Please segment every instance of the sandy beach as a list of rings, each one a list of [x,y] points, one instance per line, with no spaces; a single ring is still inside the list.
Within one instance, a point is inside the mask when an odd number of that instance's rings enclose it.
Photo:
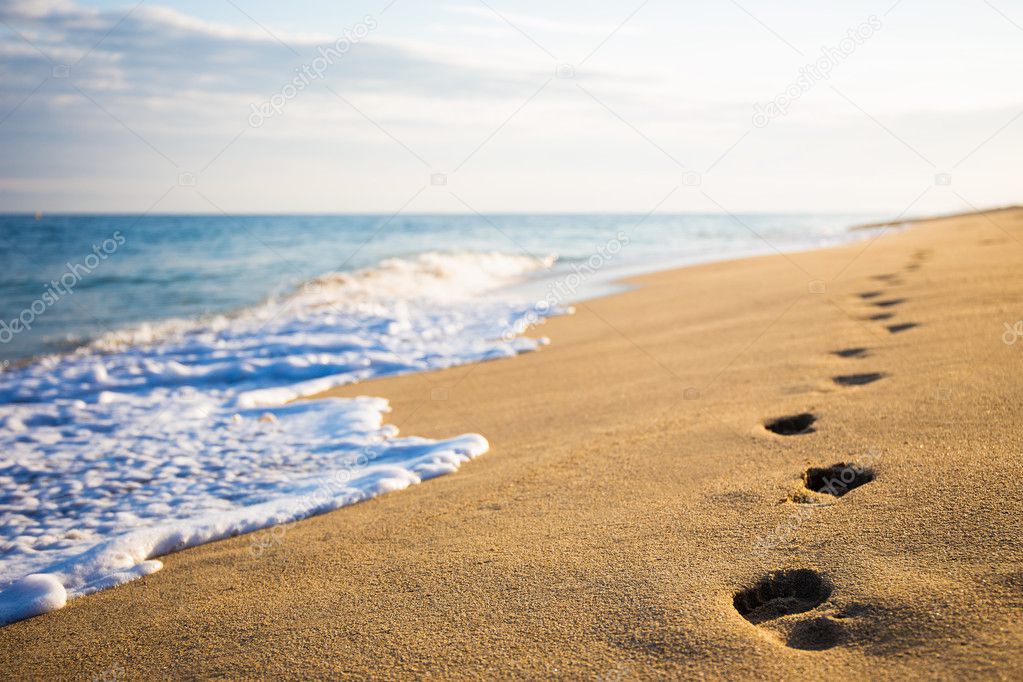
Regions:
[[[0,629],[0,676],[13,679],[294,678],[548,678],[620,680],[675,676],[721,678],[1016,678],[1023,667],[1023,462],[1023,382],[1023,302],[1023,209],[1007,209],[883,230],[849,246],[704,265],[639,277],[625,293],[586,302],[532,331],[552,341],[538,352],[444,371],[378,380],[334,390],[334,396],[386,396],[401,432],[433,438],[475,431],[487,436],[492,451],[450,476],[289,526],[261,539],[243,536],[170,555],[159,573],[70,603],[66,608]]]

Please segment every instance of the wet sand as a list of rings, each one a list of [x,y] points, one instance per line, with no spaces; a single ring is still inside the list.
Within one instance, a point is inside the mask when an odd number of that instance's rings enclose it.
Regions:
[[[1023,339],[1012,331],[1023,315],[1023,209],[926,221],[840,248],[711,264],[639,277],[631,291],[578,305],[576,315],[553,319],[537,330],[553,342],[537,353],[433,373],[374,381],[333,391],[336,396],[377,395],[391,399],[401,432],[439,438],[475,430],[490,439],[492,451],[452,475],[290,526],[260,541],[244,536],[171,555],[158,574],[70,603],[65,609],[0,629],[0,669],[4,678],[307,677],[582,678],[617,680],[670,676],[788,678],[1017,677],[1023,669]]]

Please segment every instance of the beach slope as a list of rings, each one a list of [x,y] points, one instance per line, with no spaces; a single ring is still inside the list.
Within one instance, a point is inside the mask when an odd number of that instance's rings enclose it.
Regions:
[[[219,542],[168,556],[164,571],[0,630],[0,667],[4,677],[129,678],[178,677],[583,677],[613,680],[669,675],[724,677],[1013,677],[1023,668],[1023,381],[1023,209],[917,222],[911,230],[885,229],[847,247],[713,264],[639,277],[628,292],[579,304],[575,315],[553,319],[536,331],[552,338],[550,347],[515,358],[346,387],[332,394],[386,396],[401,431],[435,438],[476,431],[488,437],[493,450],[453,475],[281,529]]]

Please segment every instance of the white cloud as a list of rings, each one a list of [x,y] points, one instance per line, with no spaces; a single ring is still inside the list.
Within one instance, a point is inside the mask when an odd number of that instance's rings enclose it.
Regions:
[[[550,33],[568,36],[576,35],[602,39],[613,33],[631,34],[635,32],[633,28],[621,23],[588,23],[577,19],[570,21],[556,20],[520,13],[504,11],[496,11],[480,4],[466,4],[464,5],[448,5],[446,9],[453,13],[481,19],[489,23],[498,24],[506,29]],[[510,22],[514,29],[508,26]]]
[[[482,5],[435,6],[423,23],[388,13],[368,35],[287,101],[283,109],[258,129],[248,127],[250,108],[275,96],[337,36],[254,24],[242,16],[232,25],[149,4],[101,11],[65,1],[19,2],[0,5],[0,17],[18,32],[0,29],[0,144],[9,163],[0,174],[0,209],[145,209],[145,195],[159,196],[181,171],[207,168],[199,184],[227,210],[389,210],[401,205],[433,171],[451,172],[468,160],[450,183],[482,210],[642,210],[677,181],[680,171],[668,155],[701,172],[723,157],[703,187],[725,193],[730,209],[894,208],[917,195],[935,171],[829,88],[833,84],[940,166],[951,165],[1023,109],[1015,90],[989,87],[994,62],[1020,63],[1019,51],[929,53],[919,42],[908,44],[894,19],[833,76],[795,103],[790,113],[766,129],[749,132],[753,104],[777,93],[804,62],[734,7],[714,24],[742,30],[709,32],[695,21],[671,23],[665,14],[637,15],[571,79],[553,79],[555,63]],[[1014,122],[959,169],[955,182],[978,204],[1009,200],[1010,154],[1023,138],[1022,120]],[[583,56],[614,30],[616,23],[545,18],[520,10],[510,0],[499,5],[508,20],[553,47]],[[168,210],[210,210],[194,192],[183,189],[170,194]],[[465,210],[442,192],[425,193],[417,210]],[[681,193],[668,210],[718,210],[695,192]],[[978,26],[1003,27],[986,16],[974,19]],[[761,36],[755,51],[747,43],[750,32]],[[676,11],[652,4],[643,13]],[[53,69],[68,64],[69,78]],[[982,100],[969,97],[979,91],[991,93]],[[816,35],[843,35],[818,28]]]

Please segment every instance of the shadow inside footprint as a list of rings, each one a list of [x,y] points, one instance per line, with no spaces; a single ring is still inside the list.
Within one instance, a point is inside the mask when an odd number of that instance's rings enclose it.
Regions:
[[[856,358],[867,357],[869,349],[862,347],[851,347],[853,348],[848,348],[832,351],[832,354],[844,358]]]
[[[868,299],[875,298],[881,296],[884,292],[877,290],[879,291],[872,291],[862,292],[858,294],[860,298],[864,299]]]
[[[816,420],[816,416],[810,413],[804,413],[796,415],[789,416],[768,420],[764,425],[768,430],[780,435],[788,436],[815,432],[814,431],[813,425]]]
[[[839,624],[827,617],[823,616],[799,623],[794,626],[786,642],[789,647],[804,650],[818,651],[828,649],[838,644],[842,637],[842,629]]]
[[[803,481],[806,488],[815,492],[841,497],[850,491],[874,480],[875,474],[872,469],[855,464],[842,462],[828,467],[812,467],[806,470],[803,476]]]
[[[894,317],[894,313],[885,312],[883,313],[878,313],[870,316],[866,319],[873,321],[882,321],[890,319]]]
[[[881,274],[873,276],[873,279],[880,281],[887,281],[898,278],[898,274],[894,273],[889,273],[887,274]]]
[[[880,301],[873,302],[874,306],[885,308],[896,306],[902,304],[907,300],[904,298],[898,298],[896,299],[888,299]]]
[[[869,384],[879,380],[887,376],[883,373],[878,372],[864,373],[845,375],[832,376],[832,380],[837,384],[843,386],[853,386]]]
[[[901,323],[887,326],[888,331],[891,333],[899,333],[919,326],[919,323],[908,322],[910,323]]]
[[[737,591],[733,598],[733,607],[748,621],[757,624],[791,614],[806,612],[820,605],[830,597],[833,588],[829,581],[815,571],[808,569],[794,569],[774,572],[762,577],[754,586]]]

